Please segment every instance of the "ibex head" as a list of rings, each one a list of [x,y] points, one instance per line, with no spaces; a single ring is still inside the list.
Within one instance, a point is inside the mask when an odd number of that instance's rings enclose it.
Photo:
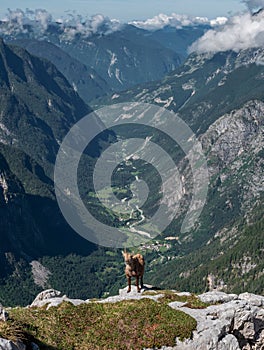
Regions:
[[[130,265],[131,265],[131,264],[133,260],[133,254],[126,252],[126,250],[121,252],[123,253],[122,254],[124,258],[125,264]]]

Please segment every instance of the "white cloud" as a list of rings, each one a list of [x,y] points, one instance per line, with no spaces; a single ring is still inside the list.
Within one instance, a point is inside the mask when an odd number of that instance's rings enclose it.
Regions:
[[[81,35],[84,37],[88,37],[94,34],[104,34],[106,35],[118,30],[121,29],[122,25],[119,21],[115,20],[111,20],[107,17],[100,14],[92,16],[91,18],[84,18],[81,16],[75,16],[71,15],[69,20],[60,20],[62,30],[63,28],[63,33],[62,38],[69,40],[73,39],[77,35]]]
[[[210,23],[210,24],[212,27],[219,26],[226,24],[226,22],[229,20],[225,17],[218,17],[216,18],[211,20]]]
[[[164,28],[165,26],[169,26],[177,28],[181,28],[185,26],[189,26],[202,25],[200,24],[215,26],[223,23],[228,20],[224,17],[220,17],[216,19],[211,21],[206,17],[195,17],[173,13],[169,16],[164,14],[160,14],[152,18],[145,21],[133,21],[129,23],[141,28],[148,30],[156,30]]]
[[[251,13],[246,13],[232,17],[227,21],[225,25],[219,27],[208,31],[191,46],[189,51],[191,52],[195,51],[199,53],[208,52],[217,52],[231,50],[238,52],[240,50],[257,47],[264,47],[264,13],[263,11],[256,15],[251,15]]]
[[[47,29],[49,24],[52,22],[52,18],[51,14],[49,14],[46,10],[38,9],[35,12],[35,20],[40,23],[40,27],[41,26],[43,30],[45,30]]]
[[[20,33],[33,33],[33,37],[44,36],[50,24],[55,23],[59,26],[61,33],[61,38],[67,40],[71,40],[77,35],[81,35],[85,37],[88,37],[95,33],[100,34],[109,34],[120,29],[122,25],[118,20],[111,20],[107,17],[98,14],[89,18],[85,18],[79,15],[69,15],[65,18],[60,18],[57,22],[52,17],[52,15],[45,10],[41,9],[24,11],[20,9],[14,10],[16,11],[8,10],[6,17],[1,21],[3,22],[0,28],[0,35],[14,35]]]
[[[6,24],[2,27],[0,31],[4,32],[4,34],[12,33],[25,32],[27,31],[26,25],[37,27],[39,31],[43,32],[47,29],[48,25],[52,20],[52,17],[46,10],[38,9],[34,11],[27,9],[26,11],[20,10],[22,9],[12,10],[8,9],[8,12],[6,16],[2,21]]]

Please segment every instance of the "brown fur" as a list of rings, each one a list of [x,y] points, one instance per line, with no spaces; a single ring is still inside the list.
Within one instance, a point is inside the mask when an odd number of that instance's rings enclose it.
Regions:
[[[143,287],[143,279],[145,262],[144,261],[144,257],[140,254],[136,254],[134,255],[130,253],[124,252],[122,252],[125,262],[125,273],[127,278],[128,284],[128,288],[127,292],[129,293],[131,290],[131,277],[136,277],[136,283],[137,291],[140,292],[139,281],[140,278],[140,285],[142,289]]]

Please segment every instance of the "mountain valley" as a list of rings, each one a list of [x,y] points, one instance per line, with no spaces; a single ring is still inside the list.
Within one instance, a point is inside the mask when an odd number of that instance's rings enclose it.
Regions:
[[[136,222],[147,219],[162,205],[170,214],[177,205],[179,210],[171,223],[163,233],[150,242],[133,248],[146,256],[146,280],[156,286],[201,293],[207,290],[220,290],[237,293],[246,292],[264,294],[264,265],[262,259],[264,244],[263,200],[264,178],[263,174],[264,96],[264,47],[204,53],[187,53],[188,47],[208,29],[208,25],[175,29],[167,27],[156,31],[145,30],[130,24],[109,33],[104,30],[89,36],[78,34],[63,40],[62,24],[49,25],[40,39],[31,29],[25,32],[5,33],[0,43],[0,238],[0,302],[5,305],[27,305],[36,293],[45,288],[55,288],[72,297],[85,299],[115,294],[124,284],[122,255],[119,249],[100,247],[80,237],[65,221],[56,202],[53,174],[56,156],[62,141],[72,126],[95,109],[122,103],[145,103],[169,110],[171,118],[158,119],[154,116],[151,121],[157,130],[147,135],[148,130],[139,129],[129,109],[124,110],[125,117],[134,124],[120,130],[114,128],[99,138],[85,154],[79,173],[90,183],[84,183],[83,196],[86,206],[92,201],[93,212],[115,227],[127,225],[125,219],[105,210],[101,201],[95,200],[88,165],[94,164],[101,151],[118,140],[139,136],[147,141],[148,137],[162,146],[175,161],[182,180],[182,187],[177,187],[173,176],[167,180],[172,191],[162,199],[160,195],[160,180],[154,169],[135,160],[116,169],[115,186],[116,196],[122,201],[131,200],[132,194],[124,178],[130,183],[138,179],[145,179],[151,191],[146,203],[132,219]],[[187,156],[178,145],[159,135],[159,125],[171,126],[175,117],[181,118],[192,130],[203,147],[209,176],[208,193],[200,218],[188,232],[182,232],[181,227],[193,197],[194,189],[193,173]],[[110,122],[110,114],[104,120],[94,119],[94,128],[101,130]],[[109,191],[102,188],[103,196],[108,200]],[[0,24],[0,34],[4,32],[5,23]],[[36,281],[43,271],[45,276],[40,282]],[[142,114],[142,120],[149,124],[148,117]]]

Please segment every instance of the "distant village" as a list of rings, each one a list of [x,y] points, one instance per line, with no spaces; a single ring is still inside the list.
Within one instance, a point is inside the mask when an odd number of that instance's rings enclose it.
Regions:
[[[180,237],[170,236],[172,237],[167,237],[165,238],[165,242],[163,241],[156,240],[155,242],[151,241],[151,242],[142,243],[140,247],[138,248],[141,250],[149,250],[157,252],[164,252],[165,250],[169,250],[172,246],[172,244],[168,242],[178,241],[176,242],[180,243],[179,238]]]

